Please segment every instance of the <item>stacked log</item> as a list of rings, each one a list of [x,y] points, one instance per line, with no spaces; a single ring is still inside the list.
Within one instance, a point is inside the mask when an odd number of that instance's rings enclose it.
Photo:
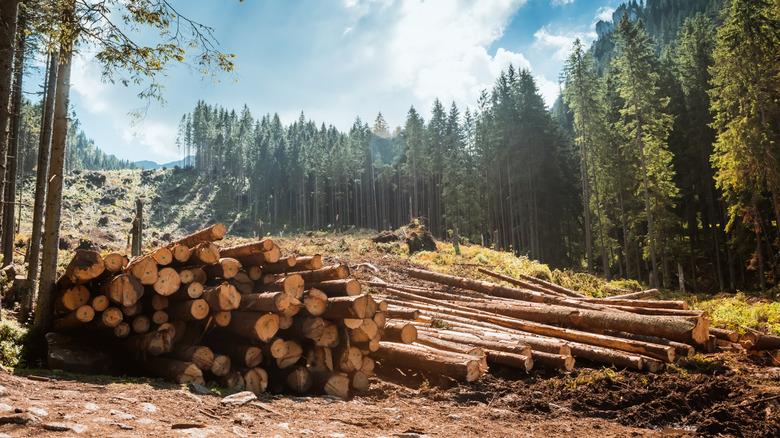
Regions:
[[[89,335],[79,337],[84,340],[102,339],[114,342],[145,372],[178,383],[204,383],[212,381],[235,390],[248,390],[259,393],[271,389],[297,393],[320,392],[341,397],[368,390],[375,363],[371,355],[382,350],[386,305],[363,293],[361,284],[352,278],[348,265],[324,265],[321,255],[304,256],[284,255],[281,248],[270,238],[232,246],[218,246],[227,233],[224,225],[216,224],[131,259],[117,253],[102,255],[95,251],[78,250],[57,284],[54,329],[58,331],[81,331]]]
[[[709,328],[709,321],[703,312],[690,310],[685,302],[647,299],[658,294],[656,289],[604,299],[589,298],[583,293],[528,276],[517,279],[483,269],[478,271],[512,285],[506,285],[412,268],[405,271],[409,276],[432,283],[428,286],[390,284],[375,278],[365,284],[378,289],[388,306],[385,341],[400,343],[409,342],[411,335],[408,328],[405,336],[399,331],[406,326],[414,327],[425,346],[437,345],[460,353],[482,351],[489,365],[507,366],[527,371],[532,367],[572,370],[576,358],[592,363],[657,373],[678,358],[691,355],[696,349],[707,351],[716,338],[724,342],[737,342],[736,333],[725,330]],[[741,340],[744,347],[772,347],[774,339],[765,335],[754,334]],[[383,354],[390,359],[401,357],[396,348]],[[406,355],[418,354],[416,350]]]

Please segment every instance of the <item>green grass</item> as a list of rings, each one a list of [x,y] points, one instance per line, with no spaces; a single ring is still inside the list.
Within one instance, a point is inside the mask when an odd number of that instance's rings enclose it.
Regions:
[[[16,319],[3,315],[3,319],[0,322],[0,363],[3,367],[12,368],[22,365],[21,360],[24,345],[26,341],[28,330],[16,321]]]
[[[707,312],[710,316],[714,326],[721,327],[744,333],[745,327],[780,336],[780,302],[773,302],[762,298],[750,297],[742,293],[734,295],[716,297],[694,302],[693,307]]]

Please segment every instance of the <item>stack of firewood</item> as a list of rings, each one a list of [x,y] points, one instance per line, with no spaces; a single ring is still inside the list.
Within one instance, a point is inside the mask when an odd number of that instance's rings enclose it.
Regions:
[[[150,373],[180,383],[215,381],[228,388],[249,390],[258,393],[269,389],[299,393],[320,392],[345,398],[355,391],[366,391],[374,371],[374,361],[368,354],[378,350],[384,328],[386,304],[362,293],[360,284],[351,277],[347,265],[323,266],[321,256],[282,256],[279,246],[267,238],[241,245],[221,248],[215,243],[225,236],[225,226],[216,224],[131,260],[119,253],[102,255],[94,251],[78,250],[57,284],[54,329],[58,331],[87,331],[121,345],[121,351]]]
[[[703,312],[689,309],[684,301],[649,299],[659,294],[655,289],[600,299],[587,297],[583,294],[546,281],[527,276],[517,279],[479,268],[482,273],[505,282],[498,283],[454,276],[409,267],[404,271],[408,276],[427,282],[416,285],[389,283],[379,278],[367,282],[388,305],[385,335],[377,353],[385,362],[403,368],[405,363],[425,364],[416,368],[435,371],[460,380],[470,381],[480,377],[488,365],[502,365],[528,371],[532,367],[571,370],[580,358],[585,363],[659,373],[668,364],[699,351],[712,352],[718,348],[739,349],[757,349],[780,345],[780,337],[754,333],[739,336],[736,332],[709,327],[709,320]],[[399,345],[410,343],[417,351],[399,351]],[[435,352],[442,349],[446,354]]]

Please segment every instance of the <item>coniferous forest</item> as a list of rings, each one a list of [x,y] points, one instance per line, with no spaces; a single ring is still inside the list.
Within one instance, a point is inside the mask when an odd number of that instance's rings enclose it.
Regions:
[[[435,101],[432,108],[410,108],[403,126],[390,128],[381,113],[372,121],[357,119],[347,133],[308,119],[304,116],[285,126],[276,115],[253,116],[247,106],[237,110],[201,103],[181,119],[178,144],[187,164],[202,172],[206,181],[219,181],[218,197],[266,229],[346,229],[350,227],[389,229],[422,216],[438,238],[457,238],[523,254],[557,266],[573,267],[611,277],[631,278],[667,287],[677,282],[680,271],[693,290],[725,290],[772,286],[780,273],[780,176],[778,75],[780,71],[780,6],[772,1],[647,1],[645,5],[632,1],[615,10],[612,22],[597,23],[598,38],[589,48],[578,40],[572,47],[561,78],[562,95],[552,108],[546,108],[531,72],[509,66],[470,108]]]

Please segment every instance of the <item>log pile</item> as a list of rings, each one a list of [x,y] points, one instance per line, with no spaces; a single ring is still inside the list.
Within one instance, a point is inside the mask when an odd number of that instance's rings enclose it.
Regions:
[[[78,250],[57,283],[54,331],[82,332],[81,340],[102,339],[147,373],[179,383],[212,381],[234,390],[323,393],[345,398],[354,392],[368,390],[369,379],[374,373],[374,361],[368,354],[383,351],[381,339],[384,329],[386,304],[364,293],[346,265],[323,266],[322,256],[282,256],[281,248],[268,238],[236,246],[217,246],[226,234],[224,225],[216,224],[132,259],[118,253],[102,255],[94,251]]]
[[[479,366],[464,360],[466,355],[481,364],[507,366],[527,371],[533,367],[571,370],[577,361],[649,372],[659,372],[668,364],[699,351],[711,352],[718,346],[734,346],[741,338],[733,331],[709,328],[709,320],[703,312],[689,309],[685,302],[648,299],[659,292],[654,290],[603,299],[590,298],[577,291],[531,277],[517,279],[479,268],[481,272],[511,285],[454,276],[408,267],[404,272],[411,277],[426,281],[426,286],[388,283],[378,278],[367,282],[388,305],[385,340],[447,350],[460,359],[457,367],[451,364],[440,372],[457,379],[470,381],[483,372]],[[380,356],[399,364],[417,354],[416,364],[425,360],[424,352],[410,351],[402,355],[382,342]],[[742,338],[742,347],[771,348],[777,340],[766,335],[753,334]],[[425,366],[432,369],[434,361],[428,361]]]

